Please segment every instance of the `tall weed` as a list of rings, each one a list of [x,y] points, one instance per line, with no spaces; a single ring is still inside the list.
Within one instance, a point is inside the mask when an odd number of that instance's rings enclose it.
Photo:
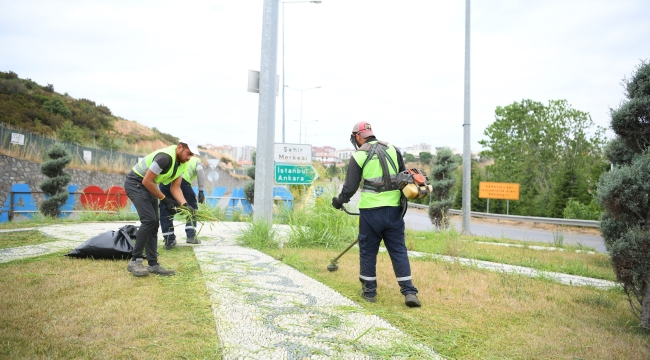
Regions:
[[[236,239],[240,245],[257,249],[277,248],[278,244],[276,240],[276,232],[273,228],[272,224],[263,220],[254,220],[244,228]]]
[[[326,196],[322,196],[315,199],[313,204],[307,205],[304,208],[285,214],[287,223],[290,227],[289,241],[284,245],[287,247],[308,247],[338,248],[353,241],[357,238],[358,224],[358,217],[349,215],[340,210],[334,209],[326,199],[330,199]]]

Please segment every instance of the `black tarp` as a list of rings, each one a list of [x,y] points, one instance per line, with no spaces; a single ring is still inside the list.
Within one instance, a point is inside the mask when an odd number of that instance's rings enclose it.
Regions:
[[[81,245],[71,251],[67,256],[80,258],[111,259],[126,259],[131,257],[134,247],[134,242],[139,227],[132,225],[127,225],[115,230],[109,230],[88,240]]]

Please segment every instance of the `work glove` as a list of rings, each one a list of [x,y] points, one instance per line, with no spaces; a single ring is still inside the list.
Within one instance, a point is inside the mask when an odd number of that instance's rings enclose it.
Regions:
[[[339,202],[337,197],[333,197],[332,200],[332,206],[336,209],[340,209],[342,208],[342,204],[340,203]]]
[[[176,208],[180,205],[179,202],[173,199],[168,197],[164,197],[164,198],[159,201],[170,211],[170,212],[175,214],[176,212]]]
[[[191,212],[191,214],[193,217],[196,216],[197,209],[196,209],[187,203],[185,203],[181,206],[187,209]]]
[[[204,204],[205,202],[205,196],[203,191],[201,190],[199,190],[198,195],[198,201],[200,204]]]

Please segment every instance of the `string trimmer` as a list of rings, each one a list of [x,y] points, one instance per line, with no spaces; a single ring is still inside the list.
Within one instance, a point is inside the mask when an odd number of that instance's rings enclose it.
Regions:
[[[332,259],[330,263],[327,267],[327,271],[333,272],[338,270],[338,260],[351,248],[358,243],[358,238],[344,249],[339,255]],[[361,214],[357,213],[352,213],[347,210],[343,205],[340,209],[350,215],[355,215],[357,216]]]

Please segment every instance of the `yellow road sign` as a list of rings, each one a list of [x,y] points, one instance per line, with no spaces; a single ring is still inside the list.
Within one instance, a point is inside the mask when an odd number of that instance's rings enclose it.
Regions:
[[[479,198],[495,199],[514,200],[519,200],[520,183],[511,183],[489,182],[479,182]]]

